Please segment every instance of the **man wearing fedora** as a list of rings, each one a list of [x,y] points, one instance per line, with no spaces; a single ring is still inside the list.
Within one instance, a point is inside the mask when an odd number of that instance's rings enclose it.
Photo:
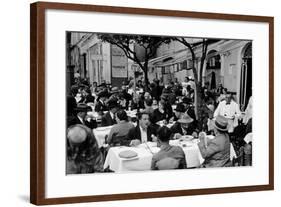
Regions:
[[[113,87],[110,92],[111,96],[110,94],[109,100],[118,100],[119,98],[119,94],[120,92],[118,87]]]
[[[98,96],[97,101],[95,105],[95,111],[98,112],[107,111],[108,109],[106,105],[106,100],[108,96],[107,92],[106,91],[102,91],[97,94]]]
[[[109,126],[113,125],[117,123],[115,117],[116,112],[120,109],[119,108],[118,104],[116,100],[109,100],[108,103],[108,107],[109,111],[102,117],[101,125],[104,126]]]
[[[186,110],[185,105],[183,103],[178,103],[176,106],[175,110],[174,108],[174,116],[169,120],[172,121],[170,120],[175,121],[176,121],[180,119],[182,117]]]
[[[171,128],[172,133],[174,134],[174,138],[177,139],[184,135],[191,135],[195,137],[197,137],[197,130],[195,126],[194,121],[189,115],[185,113],[182,116]]]
[[[80,124],[84,125],[92,129],[97,127],[97,124],[95,120],[91,119],[87,116],[87,112],[91,111],[92,110],[91,107],[90,107],[85,104],[79,104],[74,110],[74,114],[68,117],[67,118],[67,125],[68,127],[73,125]]]
[[[198,144],[199,149],[202,156],[205,159],[202,165],[202,167],[226,167],[231,166],[230,157],[230,141],[228,133],[228,120],[224,117],[220,115],[218,115],[216,119],[213,123],[214,127],[215,138],[211,139],[206,138],[203,133],[201,134],[200,132],[199,138],[200,142]]]

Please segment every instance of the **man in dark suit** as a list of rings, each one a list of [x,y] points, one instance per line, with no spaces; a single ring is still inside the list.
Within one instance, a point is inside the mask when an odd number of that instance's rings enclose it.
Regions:
[[[178,103],[176,106],[175,111],[174,109],[174,114],[172,118],[169,120],[175,121],[179,120],[184,114],[185,110],[185,107],[183,103]]]
[[[150,113],[145,112],[138,114],[138,122],[137,126],[131,129],[128,134],[128,139],[132,140],[131,143],[133,145],[137,145],[141,143],[152,141],[156,141],[156,130],[150,125],[149,114]]]
[[[178,139],[179,138],[183,135],[191,135],[195,137],[197,137],[197,132],[196,128],[194,124],[194,120],[187,114],[184,114],[171,128],[172,133],[174,134],[174,138]]]
[[[97,103],[96,103],[95,107],[95,111],[98,112],[107,111],[108,109],[105,102],[107,97],[107,93],[105,91],[101,91],[98,95]]]
[[[87,103],[85,104],[90,103],[94,103],[95,102],[95,98],[96,97],[92,96],[91,91],[89,88],[85,88],[84,90],[83,88],[83,94],[85,98],[84,103]]]
[[[119,108],[118,104],[116,100],[110,100],[108,103],[108,107],[109,111],[102,117],[101,126],[109,126],[113,125],[117,123],[115,119],[115,115],[118,110],[119,110]]]
[[[92,129],[97,127],[97,125],[96,121],[91,119],[87,116],[87,112],[90,111],[91,111],[91,107],[90,107],[85,104],[80,104],[75,108],[75,112],[74,114],[67,117],[67,127],[69,127],[73,125],[80,124],[84,125]]]

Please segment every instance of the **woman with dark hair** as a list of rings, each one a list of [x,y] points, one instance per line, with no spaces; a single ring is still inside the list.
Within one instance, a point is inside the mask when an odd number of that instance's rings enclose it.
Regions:
[[[158,104],[158,108],[154,110],[154,111],[152,115],[152,119],[154,123],[158,123],[156,122],[164,120],[168,121],[171,118],[173,114],[170,113],[170,109],[169,111],[167,105],[166,107],[166,102],[164,100],[160,100]]]
[[[95,138],[91,130],[87,127],[83,125],[78,124],[72,126],[68,128],[67,133],[67,152],[66,169],[66,173],[69,174],[92,173],[99,172],[103,172],[103,156],[99,148]]]
[[[128,117],[126,111],[125,111],[122,109],[118,111],[117,110],[116,117],[117,124],[114,125],[110,131],[110,132],[107,139],[107,143],[110,145],[126,145],[130,143],[127,143],[128,135],[130,129],[134,128],[134,126],[132,123],[128,122]]]
[[[186,168],[186,163],[185,154],[181,147],[179,146],[172,146],[168,143],[172,135],[172,132],[168,127],[164,126],[158,129],[157,134],[157,143],[160,148],[159,152],[153,155],[152,159],[151,168],[153,170],[157,170],[178,169],[182,169]]]

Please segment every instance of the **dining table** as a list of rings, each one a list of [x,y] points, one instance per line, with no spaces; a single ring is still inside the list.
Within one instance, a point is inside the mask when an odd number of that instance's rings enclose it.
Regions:
[[[136,147],[121,146],[117,147],[111,147],[109,150],[105,160],[104,167],[105,169],[108,168],[113,171],[119,173],[117,172],[140,171],[146,171],[151,169],[151,163],[153,155],[159,152],[160,148],[158,147],[156,142],[146,142],[148,143],[143,143]],[[201,155],[197,144],[197,140],[195,141],[187,141],[171,140],[170,145],[181,146],[185,154],[186,158],[187,168],[191,168],[200,166],[200,165],[204,160]],[[130,158],[122,158],[118,155],[124,151],[129,151],[127,150],[135,152],[137,156]]]
[[[160,148],[158,147],[156,142],[147,142],[135,147],[121,146],[115,147],[111,147],[108,152],[104,164],[104,169],[108,168],[113,171],[117,173],[139,171],[146,171],[151,170],[151,163],[153,155],[159,152]],[[186,160],[187,168],[195,168],[200,166],[204,162],[204,158],[202,156],[198,147],[199,139],[186,140],[179,139],[175,140],[170,140],[170,145],[176,146],[180,146],[184,151]],[[120,157],[120,153],[124,151],[132,151],[137,155],[133,157],[127,158]],[[230,148],[230,156],[231,160],[237,156],[231,143]]]
[[[114,125],[110,125],[112,126],[98,127],[94,129],[93,128],[93,133],[95,137],[98,144],[99,148],[108,146],[106,144],[106,137],[109,135],[110,131]],[[137,124],[136,122],[132,122],[132,123],[135,127]]]

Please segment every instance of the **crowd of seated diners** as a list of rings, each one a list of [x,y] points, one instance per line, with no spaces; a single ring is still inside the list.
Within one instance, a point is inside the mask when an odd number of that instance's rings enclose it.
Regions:
[[[232,93],[227,91],[221,84],[215,89],[208,88],[208,83],[203,89],[202,93],[201,117],[197,118],[194,103],[194,82],[186,76],[185,82],[180,83],[176,80],[165,86],[156,78],[146,87],[141,79],[135,85],[133,80],[124,81],[121,86],[117,87],[104,82],[99,85],[95,82],[91,84],[86,80],[77,79],[75,84],[71,86],[70,92],[67,96],[67,115],[66,119],[67,129],[66,137],[67,143],[67,174],[104,172],[103,165],[106,151],[98,147],[93,130],[99,127],[112,126],[106,140],[108,147],[123,146],[136,146],[148,142],[156,142],[161,150],[152,156],[151,170],[174,169],[186,169],[186,163],[184,153],[180,147],[170,145],[168,140],[178,139],[186,135],[190,135],[197,139],[199,149],[204,161],[199,167],[223,167],[239,165],[251,165],[251,157],[244,154],[251,155],[251,142],[245,143],[244,138],[247,134],[252,132],[252,97],[250,99],[247,107],[242,113]],[[238,155],[235,163],[230,161],[230,146],[231,142]],[[133,118],[128,117],[128,111],[137,110],[137,116]],[[205,134],[212,134],[215,138],[207,140]]]

